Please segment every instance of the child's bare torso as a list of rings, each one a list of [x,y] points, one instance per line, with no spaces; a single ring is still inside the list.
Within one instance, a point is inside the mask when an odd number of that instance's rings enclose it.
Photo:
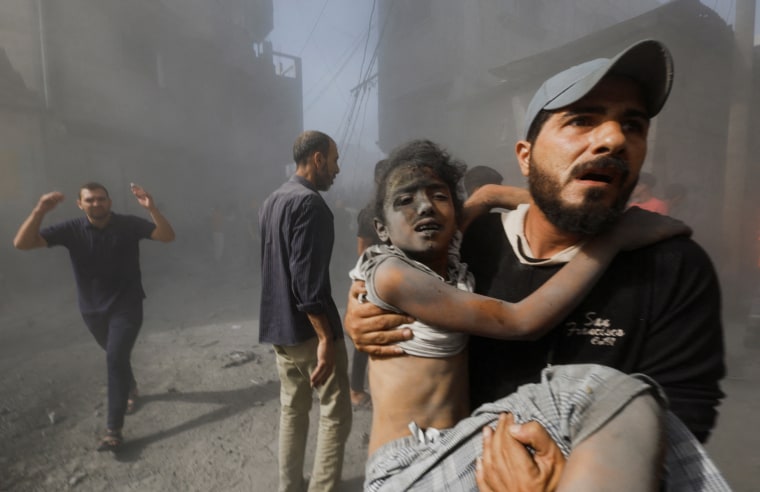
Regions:
[[[369,450],[370,455],[382,445],[393,440],[410,435],[409,424],[414,421],[421,429],[433,427],[440,429],[452,427],[460,420],[469,415],[469,397],[467,357],[467,351],[465,350],[456,355],[444,358],[428,358],[409,355],[391,358],[372,358],[369,367],[369,380],[373,402],[373,416]]]

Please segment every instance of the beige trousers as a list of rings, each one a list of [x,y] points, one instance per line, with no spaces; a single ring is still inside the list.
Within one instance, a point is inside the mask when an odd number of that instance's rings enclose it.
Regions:
[[[312,403],[312,392],[316,390],[320,403],[320,413],[316,452],[308,490],[312,492],[324,492],[336,490],[341,478],[345,445],[352,424],[352,410],[350,402],[347,353],[344,338],[335,340],[335,365],[333,373],[325,384],[315,390],[310,385],[310,375],[317,365],[317,338],[315,337],[297,346],[274,346],[278,372],[281,384],[280,397],[281,406],[279,436],[279,492],[302,492],[304,488],[303,467],[309,424],[309,413]]]

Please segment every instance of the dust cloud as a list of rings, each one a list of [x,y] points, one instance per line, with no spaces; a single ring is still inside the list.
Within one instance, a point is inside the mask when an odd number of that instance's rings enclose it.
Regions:
[[[656,176],[655,196],[672,199],[671,212],[694,227],[694,237],[712,257],[722,283],[729,354],[738,373],[745,369],[745,345],[760,344],[760,226],[759,103],[754,1],[628,0],[563,2],[533,1],[378,0],[373,2],[284,0],[171,0],[128,2],[113,0],[12,0],[0,4],[0,236],[0,354],[60,347],[87,337],[83,326],[75,336],[54,327],[58,312],[67,319],[76,308],[74,280],[64,248],[20,253],[12,248],[12,237],[41,194],[55,189],[68,198],[45,218],[44,225],[80,215],[75,203],[78,186],[87,181],[103,182],[111,194],[114,212],[147,216],[128,191],[134,181],[150,192],[178,234],[172,245],[142,242],[142,268],[147,297],[145,329],[150,330],[151,319],[180,319],[183,328],[219,321],[256,323],[260,290],[257,210],[263,199],[292,173],[291,144],[301,129],[319,129],[339,142],[341,173],[326,197],[335,215],[336,238],[331,267],[335,300],[343,305],[348,285],[346,273],[356,259],[356,217],[372,191],[372,166],[398,144],[413,138],[431,138],[471,165],[488,165],[498,170],[509,184],[524,185],[514,157],[514,143],[522,136],[522,116],[534,90],[546,76],[582,60],[611,55],[640,38],[658,38],[667,44],[675,57],[675,83],[669,101],[652,126],[645,170]]]

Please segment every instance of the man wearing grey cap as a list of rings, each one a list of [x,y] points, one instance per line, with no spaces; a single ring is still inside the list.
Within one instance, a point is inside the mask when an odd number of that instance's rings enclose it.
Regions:
[[[542,285],[567,262],[587,239],[601,233],[622,214],[645,160],[650,119],[661,111],[672,86],[673,64],[668,50],[658,41],[646,40],[633,45],[612,59],[598,59],[574,66],[548,79],[535,94],[526,114],[526,134],[515,146],[520,169],[528,179],[532,201],[512,212],[486,215],[469,226],[462,249],[462,257],[476,277],[476,292],[511,302],[518,302]],[[725,374],[719,288],[714,268],[704,251],[690,239],[679,236],[639,250],[620,253],[582,303],[554,330],[536,341],[516,342],[470,337],[470,377],[472,408],[508,395],[524,383],[537,382],[544,367],[565,364],[599,363],[630,373],[643,373],[657,381],[667,395],[672,411],[702,443],[715,425],[716,409],[723,395],[718,384]],[[375,354],[395,354],[398,348],[387,345],[413,336],[409,330],[377,331],[390,325],[388,314],[383,322],[368,309],[352,301],[348,305],[345,326],[359,348]]]
[[[660,42],[648,40],[637,43],[612,59],[598,59],[578,65],[549,78],[539,89],[527,109],[525,138],[515,145],[521,171],[528,179],[532,203],[495,219],[487,216],[469,229],[461,254],[475,275],[477,292],[508,301],[521,300],[557,272],[589,237],[599,234],[620,216],[637,181],[646,154],[649,120],[660,112],[672,86],[673,65],[669,52]],[[690,238],[676,237],[646,248],[619,254],[581,305],[550,334],[534,342],[505,342],[475,338],[471,343],[471,390],[474,406],[514,390],[518,384],[532,381],[545,365],[598,362],[629,373],[646,373],[662,386],[669,399],[671,409],[703,443],[715,424],[718,405],[723,395],[718,383],[725,373],[719,287],[714,269],[705,252]]]

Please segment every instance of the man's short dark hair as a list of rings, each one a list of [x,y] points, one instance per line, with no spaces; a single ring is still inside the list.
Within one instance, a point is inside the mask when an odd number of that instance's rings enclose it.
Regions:
[[[293,146],[293,159],[296,164],[303,164],[314,152],[321,152],[326,158],[329,153],[330,145],[332,140],[329,136],[322,132],[310,130],[302,132],[296,139]]]
[[[451,157],[446,151],[430,140],[414,140],[397,147],[391,152],[378,182],[375,200],[375,216],[381,220],[385,220],[384,209],[384,204],[387,192],[388,178],[395,169],[404,166],[412,168],[429,168],[446,184],[450,192],[457,217],[461,214],[463,202],[462,196],[458,193],[458,184],[464,174],[466,167],[464,163]]]
[[[81,190],[86,189],[90,191],[101,189],[106,193],[107,197],[111,198],[110,197],[109,193],[105,186],[97,182],[88,182],[80,186],[79,193],[79,198],[81,198]]]
[[[532,123],[527,133],[526,140],[533,146],[541,130],[546,122],[553,113],[553,111],[541,110],[537,114]]]

